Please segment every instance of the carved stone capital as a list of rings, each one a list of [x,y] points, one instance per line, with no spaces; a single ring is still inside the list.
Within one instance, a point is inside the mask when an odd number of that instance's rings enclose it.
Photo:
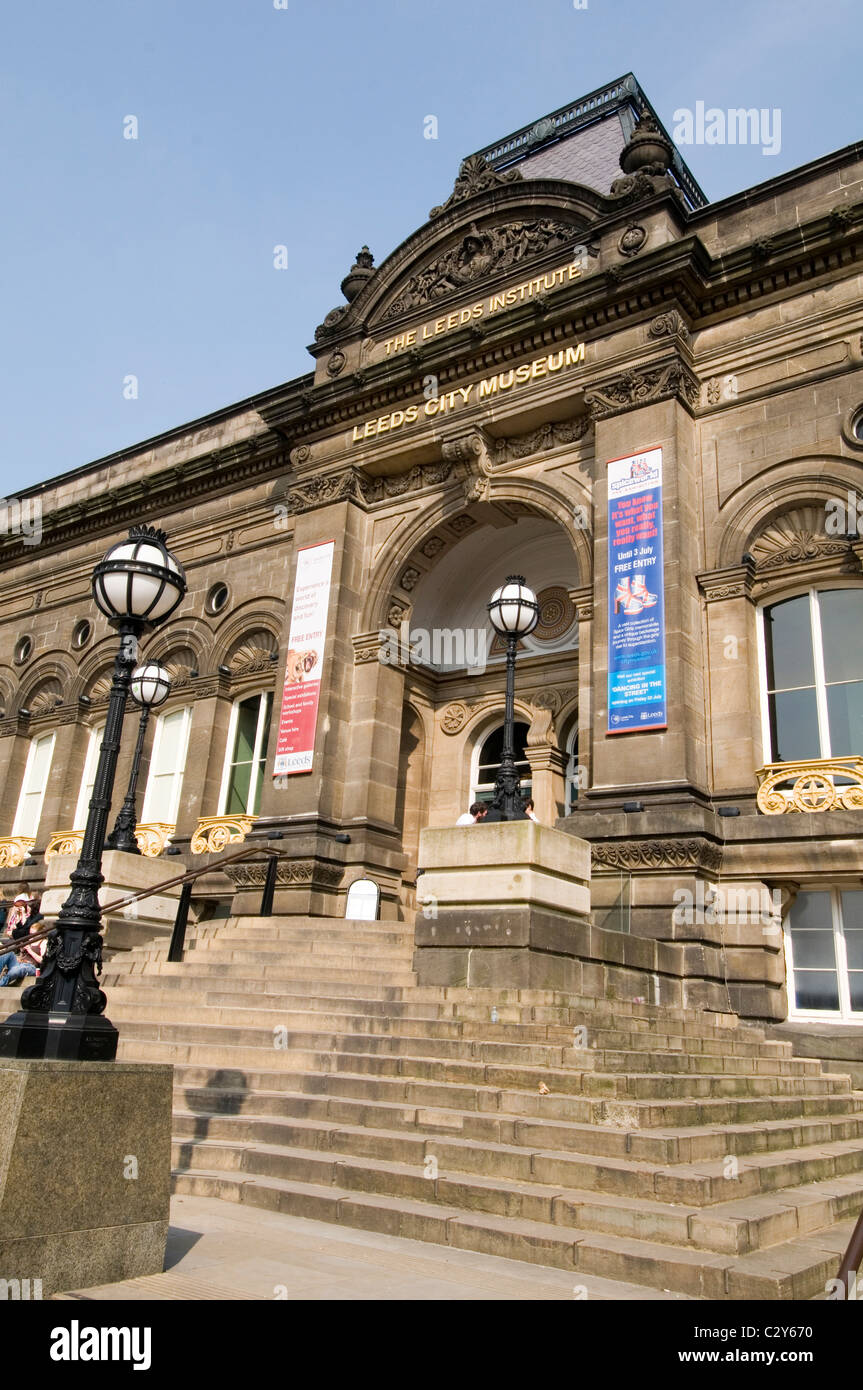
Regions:
[[[692,413],[699,402],[700,384],[691,369],[680,360],[676,359],[671,362],[653,367],[627,370],[620,375],[593,388],[585,397],[585,404],[594,420],[603,420],[640,407],[675,398]]]
[[[294,514],[306,512],[342,501],[362,502],[364,498],[363,485],[364,479],[358,469],[351,467],[337,472],[310,478],[289,490],[287,502],[289,512]]]
[[[352,639],[355,665],[367,664],[380,661],[382,649],[381,635],[379,631],[355,635]]]
[[[592,586],[588,585],[580,588],[569,590],[569,596],[575,606],[579,623],[590,621],[594,613],[594,599]]]
[[[708,603],[730,599],[742,598],[751,599],[753,582],[755,577],[755,565],[750,559],[738,565],[726,567],[709,572],[705,572],[696,576],[700,591]]]

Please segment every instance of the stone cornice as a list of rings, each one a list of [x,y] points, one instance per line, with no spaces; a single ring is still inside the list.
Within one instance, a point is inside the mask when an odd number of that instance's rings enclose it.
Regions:
[[[277,476],[289,470],[289,459],[283,450],[273,451],[271,440],[262,446],[259,440],[251,439],[239,444],[207,453],[198,458],[169,467],[46,513],[43,518],[43,535],[39,551],[69,545],[155,515],[160,517],[203,495],[214,496],[268,476]],[[33,549],[15,535],[0,541],[0,563],[32,556]]]
[[[573,283],[540,318],[544,343],[595,335],[608,327],[620,328],[628,319],[647,319],[651,324],[648,338],[661,341],[660,321],[679,305],[692,329],[682,320],[670,331],[668,319],[661,327],[683,342],[705,317],[726,317],[766,296],[796,289],[802,284],[863,258],[863,244],[857,245],[863,225],[863,204],[844,208],[841,220],[830,214],[776,233],[765,246],[762,238],[713,258],[695,234],[651,249],[624,264],[610,267],[614,274],[593,274]],[[298,406],[297,393],[288,386],[281,396],[260,404],[261,415],[275,428],[292,433],[297,439],[346,425],[357,418],[390,407],[421,391],[423,376],[433,371],[445,383],[488,370],[537,347],[537,306],[524,303],[498,315],[491,321],[448,334],[446,346],[436,342],[414,354],[364,367],[361,392],[351,377],[318,385]],[[590,228],[593,238],[601,231],[599,225]],[[367,332],[365,323],[357,331]]]

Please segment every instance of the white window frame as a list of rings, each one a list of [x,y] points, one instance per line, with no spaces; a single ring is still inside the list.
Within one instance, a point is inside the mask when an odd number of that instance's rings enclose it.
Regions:
[[[796,984],[794,970],[791,919],[792,908],[786,915],[783,927],[789,1019],[816,1020],[838,1023],[863,1025],[863,1010],[852,1011],[848,973],[848,962],[840,895],[843,889],[848,890],[857,885],[830,885],[814,882],[810,884],[801,884],[799,892],[824,892],[829,893],[833,926],[834,949],[840,1005],[839,1010],[822,1010],[798,1008],[794,1001],[796,997]]]
[[[810,612],[810,626],[812,634],[816,705],[821,759],[827,759],[833,756],[830,742],[826,676],[825,676],[819,593],[843,589],[861,590],[860,586],[829,582],[773,597],[758,606],[758,659],[761,706],[762,750],[761,765],[774,762],[770,731],[769,698],[767,683],[766,632],[765,614],[767,609],[782,602],[808,595]]]
[[[571,794],[571,784],[575,780],[577,790],[583,790],[577,787],[577,779],[570,779],[569,770],[578,739],[579,727],[576,719],[568,735],[565,748],[566,765],[564,774],[565,782],[565,815],[570,815],[577,804],[578,796],[573,798]]]
[[[42,813],[56,745],[56,733],[52,732],[33,737],[30,742],[12,829],[12,837],[22,835],[26,837],[37,835]],[[50,739],[50,748],[44,781],[39,793],[38,810],[32,829],[24,829],[21,824],[25,809],[27,798],[33,794],[27,788],[35,760],[37,746]]]
[[[176,825],[178,811],[187,758],[192,716],[192,706],[186,706],[179,709],[167,710],[159,716],[156,725],[140,824],[150,823],[152,801],[154,790],[154,769],[158,768],[162,735],[166,719],[179,713],[185,715],[181,737],[182,757],[174,770],[170,806],[170,813],[162,823]]]
[[[90,729],[86,754],[73,825],[73,829],[83,829],[86,825],[100,749],[105,732],[105,725],[101,724]]]
[[[469,804],[479,799],[481,793],[485,793],[494,788],[494,783],[479,783],[479,765],[480,753],[486,742],[494,733],[503,728],[504,722],[502,718],[499,723],[494,724],[487,728],[480,738],[475,742],[471,758],[471,775],[470,780],[471,786]],[[528,764],[528,776],[521,779],[522,790],[530,797],[532,789],[532,773]],[[530,726],[528,721],[516,715],[515,723],[520,723]],[[516,759],[517,763],[521,760]]]
[[[261,757],[261,749],[266,736],[274,705],[273,692],[269,690],[251,691],[235,700],[231,709],[220,790],[217,815],[222,816],[228,814],[225,808],[227,802],[231,770],[234,765],[233,756],[240,705],[253,698],[257,698],[259,702],[249,790],[249,804],[254,806],[258,787],[259,769]],[[271,696],[268,710],[266,696]]]

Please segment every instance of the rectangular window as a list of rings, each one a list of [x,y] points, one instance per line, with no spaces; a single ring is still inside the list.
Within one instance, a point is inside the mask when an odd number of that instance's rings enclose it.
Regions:
[[[94,784],[100,749],[106,726],[102,725],[90,731],[84,769],[76,809],[73,828],[78,829],[85,829]]]
[[[763,610],[763,676],[765,687],[765,761],[780,762],[844,757],[863,752],[863,647],[855,639],[863,612],[863,596],[859,588],[810,590],[807,594],[773,604]]]
[[[232,709],[218,815],[257,814],[259,809],[268,745],[272,695],[269,691],[236,702]]]
[[[13,836],[36,837],[55,745],[55,736],[53,732],[31,740],[27,761],[12,832]]]
[[[149,773],[143,807],[141,823],[158,823],[176,825],[187,753],[192,711],[188,706],[161,716],[156,725]]]
[[[794,1014],[829,1014],[837,1020],[863,1019],[863,890],[802,890],[792,905],[786,925],[786,944],[788,964],[789,1013]]]

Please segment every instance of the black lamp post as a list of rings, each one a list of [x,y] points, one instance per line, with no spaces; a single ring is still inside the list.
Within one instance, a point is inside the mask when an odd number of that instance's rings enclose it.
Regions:
[[[113,829],[105,844],[106,849],[120,850],[131,854],[141,854],[135,835],[137,821],[136,802],[136,792],[141,757],[151,709],[160,707],[168,698],[171,688],[170,674],[156,663],[148,663],[135,669],[131,674],[130,687],[132,698],[141,709],[138,733],[127,792]]]
[[[520,780],[514,757],[514,693],[516,650],[518,641],[529,634],[538,623],[539,607],[535,593],[527,587],[523,575],[507,576],[505,584],[496,590],[488,606],[490,621],[497,634],[506,639],[506,689],[503,750],[493,798],[487,820],[524,819],[523,803],[520,793]]]
[[[94,571],[92,585],[94,600],[122,638],[115,660],[106,721],[80,857],[70,877],[71,890],[57,917],[58,934],[48,940],[38,981],[21,995],[21,1010],[0,1024],[0,1056],[73,1060],[112,1060],[116,1055],[118,1032],[103,1015],[107,1000],[95,977],[101,970],[102,943],[99,889],[102,883],[101,862],[126,702],[140,635],[171,616],[187,591],[184,569],[167,549],[164,533],[147,526],[133,526],[128,539],[111,547]]]

